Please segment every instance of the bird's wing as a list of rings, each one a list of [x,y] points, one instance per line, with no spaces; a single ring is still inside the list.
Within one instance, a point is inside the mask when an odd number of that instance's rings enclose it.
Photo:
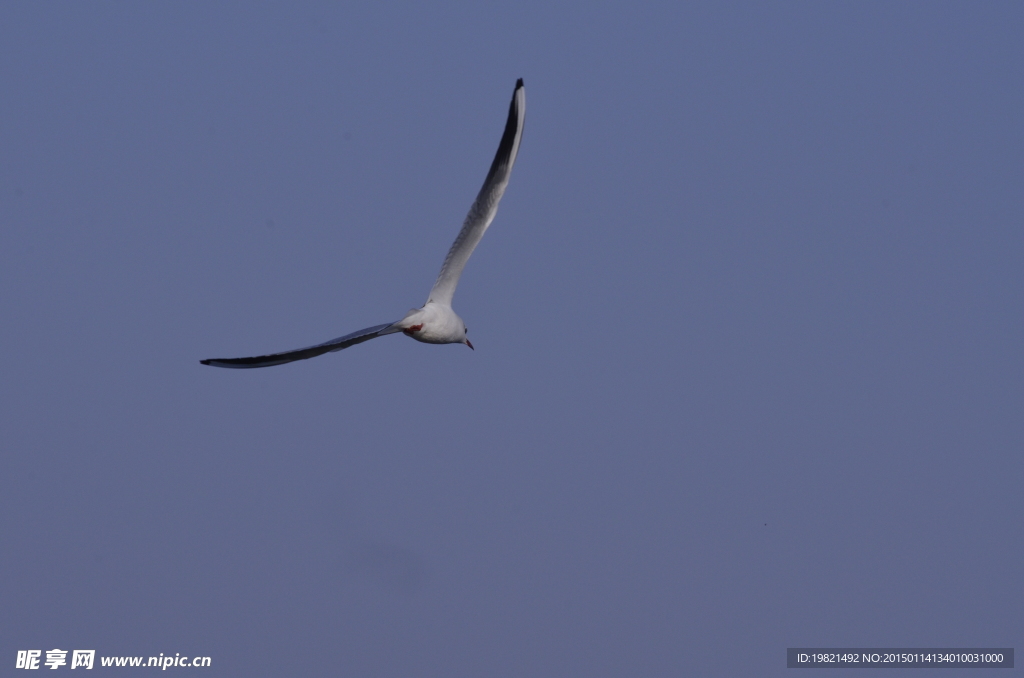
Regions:
[[[217,367],[241,369],[268,367],[311,358],[330,352],[338,351],[383,335],[401,331],[392,323],[367,328],[311,347],[285,352],[253,357],[226,359],[211,359],[199,361],[203,364]]]
[[[525,92],[522,79],[518,79],[510,106],[508,118],[498,150],[482,187],[465,220],[462,228],[450,249],[428,299],[428,303],[433,302],[450,305],[463,268],[496,214],[499,202],[508,183],[511,171],[517,155],[523,131],[525,111]]]

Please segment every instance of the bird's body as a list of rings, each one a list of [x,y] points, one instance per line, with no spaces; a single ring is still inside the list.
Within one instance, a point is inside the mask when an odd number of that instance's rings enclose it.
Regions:
[[[436,281],[424,306],[411,310],[399,321],[367,328],[324,343],[301,349],[279,353],[245,358],[202,360],[201,364],[229,368],[252,368],[273,366],[310,358],[330,352],[338,351],[377,337],[400,332],[418,341],[434,344],[461,343],[473,348],[467,337],[466,325],[452,308],[452,299],[464,266],[495,216],[516,158],[522,135],[525,110],[525,92],[521,78],[516,84],[504,132],[498,150],[482,187],[468,214],[461,230],[449,251]]]
[[[468,343],[465,324],[449,305],[430,301],[421,308],[410,310],[403,319],[394,324],[405,334],[421,342],[435,344],[460,343]]]

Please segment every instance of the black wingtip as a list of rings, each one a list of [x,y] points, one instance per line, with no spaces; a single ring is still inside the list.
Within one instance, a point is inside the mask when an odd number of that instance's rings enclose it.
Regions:
[[[515,89],[516,91],[524,86],[523,79],[519,78],[517,81]]]
[[[201,360],[200,363],[204,365],[210,365],[212,361],[213,360]]]

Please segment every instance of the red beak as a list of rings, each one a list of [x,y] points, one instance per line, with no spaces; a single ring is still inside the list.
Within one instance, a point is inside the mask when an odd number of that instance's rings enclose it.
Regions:
[[[475,350],[475,349],[472,344],[467,338],[465,341],[465,343],[466,345],[473,350]]]

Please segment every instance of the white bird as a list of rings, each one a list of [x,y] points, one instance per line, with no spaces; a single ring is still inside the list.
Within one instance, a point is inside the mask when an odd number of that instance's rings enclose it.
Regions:
[[[495,157],[483,185],[447,255],[437,279],[423,307],[411,310],[400,321],[370,327],[314,346],[280,353],[242,358],[201,360],[201,364],[227,368],[252,368],[267,367],[311,358],[330,352],[338,351],[380,336],[401,332],[421,342],[437,344],[461,343],[473,348],[467,337],[467,326],[452,308],[452,299],[461,274],[469,258],[497,213],[498,204],[506,188],[518,151],[523,131],[525,108],[525,92],[522,79],[518,79],[515,87],[504,132]]]

